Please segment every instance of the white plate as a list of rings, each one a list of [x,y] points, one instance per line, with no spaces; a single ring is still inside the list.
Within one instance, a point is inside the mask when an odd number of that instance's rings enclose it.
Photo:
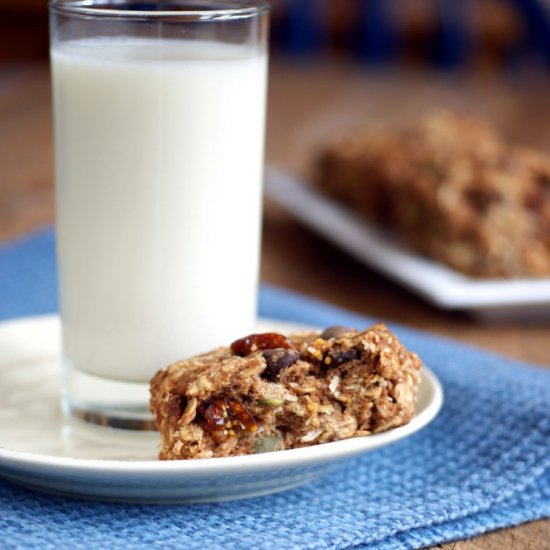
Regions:
[[[446,309],[464,309],[483,316],[495,316],[550,315],[550,279],[484,280],[469,278],[442,265],[416,255],[394,237],[366,222],[361,216],[323,196],[312,187],[301,182],[291,175],[279,169],[271,168],[267,172],[266,192],[269,197],[277,202],[303,222],[355,257],[411,290],[436,306]]]
[[[154,432],[133,432],[93,426],[64,418],[59,408],[59,322],[57,317],[49,316],[24,319],[0,324],[0,476],[20,484],[45,491],[92,499],[152,503],[221,501],[272,493],[303,484],[318,477],[347,457],[379,448],[408,436],[425,426],[437,415],[443,400],[442,389],[436,377],[426,369],[419,387],[417,414],[408,425],[381,434],[304,448],[250,456],[177,461],[157,461],[158,434]],[[261,321],[261,329],[290,330],[297,326],[274,321]]]

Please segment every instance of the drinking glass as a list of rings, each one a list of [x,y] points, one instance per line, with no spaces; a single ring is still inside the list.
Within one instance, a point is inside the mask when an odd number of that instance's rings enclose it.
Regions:
[[[62,336],[62,396],[65,413],[97,424],[147,430],[154,425],[148,409],[148,382],[157,370],[177,360],[226,344],[252,330],[255,322],[260,240],[267,60],[268,5],[261,0],[159,1],[54,0],[50,5],[56,177],[56,220]]]

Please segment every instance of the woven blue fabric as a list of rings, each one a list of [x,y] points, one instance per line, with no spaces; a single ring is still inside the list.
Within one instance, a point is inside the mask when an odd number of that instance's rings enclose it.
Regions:
[[[473,535],[550,515],[550,372],[398,326],[391,327],[438,374],[445,388],[445,404],[438,418],[426,429],[395,445],[344,462],[341,468],[316,482],[281,494],[213,505],[172,506],[118,505],[73,500],[30,491],[0,480],[0,548],[139,548],[160,545],[190,549],[217,548],[237,549],[336,548],[418,548]],[[0,318],[4,318],[56,311],[54,244],[52,232],[47,230],[29,238],[0,248]],[[262,286],[259,312],[264,316],[319,325],[339,324],[366,326],[371,320],[273,287]]]

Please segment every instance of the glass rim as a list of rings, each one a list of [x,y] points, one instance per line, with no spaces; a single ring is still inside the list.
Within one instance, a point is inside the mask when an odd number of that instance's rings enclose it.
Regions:
[[[108,2],[99,0],[49,0],[49,10],[62,14],[88,17],[92,16],[121,19],[160,19],[173,18],[188,21],[201,21],[224,20],[247,18],[262,15],[270,11],[270,6],[268,2],[263,0],[248,0],[245,6],[238,6],[243,2],[231,1],[226,3],[234,6],[224,6],[223,0],[208,2],[204,0],[195,0],[189,10],[184,7],[189,3],[189,0],[179,0],[173,3],[180,9],[167,9],[153,10],[124,8],[125,4],[120,3],[120,9],[117,2]],[[211,4],[211,8],[198,9],[197,3]]]

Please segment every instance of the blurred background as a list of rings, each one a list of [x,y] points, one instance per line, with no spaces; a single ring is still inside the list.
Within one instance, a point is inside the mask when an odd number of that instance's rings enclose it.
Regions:
[[[513,70],[534,62],[550,62],[549,6],[546,0],[272,0],[272,51],[296,60],[302,60],[322,57],[347,58],[364,64],[386,66],[395,64],[413,67],[434,67],[443,69],[494,70]],[[0,59],[4,61],[46,57],[48,49],[47,0],[2,0],[0,24]]]

